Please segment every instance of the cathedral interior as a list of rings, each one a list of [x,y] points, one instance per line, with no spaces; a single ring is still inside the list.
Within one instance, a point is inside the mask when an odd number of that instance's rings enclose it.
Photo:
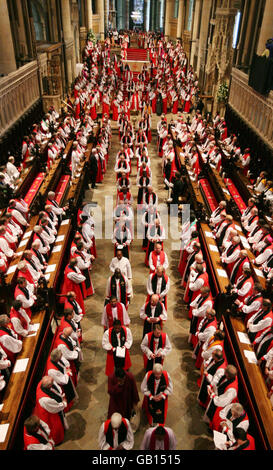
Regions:
[[[180,212],[184,203],[190,203],[197,220],[197,230],[208,273],[219,328],[225,332],[224,347],[228,363],[237,367],[239,387],[237,402],[242,404],[249,418],[249,433],[255,440],[256,450],[273,450],[273,406],[272,393],[273,361],[271,357],[271,370],[266,376],[261,362],[248,359],[244,351],[257,352],[251,344],[241,342],[239,333],[246,334],[246,324],[240,316],[228,316],[225,301],[228,296],[227,275],[221,278],[221,251],[212,247],[211,214],[222,200],[226,201],[228,214],[232,214],[237,232],[241,235],[242,250],[246,249],[254,281],[262,285],[264,298],[272,300],[272,280],[265,267],[254,262],[257,254],[247,242],[247,232],[241,228],[241,216],[252,196],[264,222],[273,238],[273,203],[253,190],[262,171],[267,173],[267,191],[273,191],[273,0],[0,0],[0,173],[4,170],[10,156],[21,175],[13,186],[0,182],[0,220],[10,211],[10,201],[24,199],[28,205],[28,225],[13,247],[14,253],[0,273],[0,315],[9,315],[13,302],[19,263],[26,249],[30,250],[33,229],[38,226],[39,214],[44,210],[49,192],[57,195],[59,205],[66,208],[66,214],[57,230],[57,243],[48,258],[47,283],[36,285],[40,295],[32,312],[32,322],[38,324],[36,336],[22,339],[23,346],[17,354],[17,362],[27,360],[26,368],[16,373],[11,368],[5,388],[0,389],[0,450],[17,450],[23,448],[24,421],[33,413],[37,385],[42,378],[63,314],[63,306],[59,301],[71,244],[79,227],[79,209],[87,204],[95,221],[96,253],[90,271],[94,292],[85,299],[85,314],[81,322],[82,336],[81,348],[82,356],[77,382],[78,399],[66,414],[67,426],[63,440],[54,449],[63,451],[99,450],[99,429],[108,418],[108,379],[105,373],[106,353],[102,346],[103,326],[101,322],[110,262],[115,255],[112,234],[105,236],[99,232],[109,226],[109,215],[115,206],[117,187],[115,172],[116,156],[121,148],[119,120],[112,115],[112,107],[106,125],[103,120],[107,102],[103,103],[104,89],[109,88],[110,78],[104,80],[104,68],[118,69],[120,62],[131,67],[133,81],[143,65],[150,71],[153,48],[145,38],[154,38],[154,50],[175,51],[178,43],[193,78],[194,95],[187,110],[182,98],[178,97],[178,108],[174,108],[169,94],[165,112],[160,109],[150,110],[150,138],[147,145],[154,190],[159,202],[167,207],[167,221],[171,214],[159,150],[161,142],[157,126],[163,112],[172,135],[174,152],[187,187],[188,199],[181,197],[177,203]],[[176,238],[168,236],[164,240],[164,251],[168,256],[169,265],[166,271],[171,285],[168,295],[168,317],[164,327],[172,347],[163,364],[172,379],[173,391],[169,397],[166,424],[176,434],[176,450],[215,450],[214,434],[204,419],[205,408],[199,405],[200,368],[196,367],[193,348],[189,341],[190,322],[183,284],[179,270],[182,222],[179,214]],[[22,146],[34,132],[34,125],[46,122],[49,110],[56,112],[58,122],[62,122],[69,114],[85,126],[88,110],[78,112],[75,90],[82,79],[88,43],[99,51],[98,62],[88,63],[90,76],[99,90],[101,73],[103,82],[80,174],[72,178],[69,163],[75,140],[80,139],[74,128],[59,157],[48,165],[49,138],[33,145],[33,159],[22,163]],[[150,270],[145,266],[142,240],[137,235],[137,223],[135,218],[134,235],[130,248],[133,293],[128,308],[133,343],[130,349],[131,363],[130,371],[135,379],[139,395],[140,424],[134,434],[133,450],[139,450],[149,424],[141,406],[143,398],[141,385],[145,374],[141,347],[143,323],[140,312],[147,296],[146,285]],[[226,129],[225,138],[237,136],[237,146],[232,149],[232,158],[219,143],[222,154],[221,167],[211,167],[208,161],[201,165],[201,177],[194,179],[194,170],[174,129],[180,116],[189,129],[196,113],[201,113],[200,120],[215,131],[214,120],[217,116]],[[91,184],[88,159],[100,141],[99,130],[112,129],[102,181]],[[139,190],[136,180],[138,169],[135,156],[131,161],[130,179],[135,217]],[[247,173],[236,157],[236,149],[252,154]],[[131,110],[131,123],[136,134],[142,110]],[[190,138],[200,150],[201,137],[193,132]],[[126,34],[131,42],[126,53],[122,42]],[[113,90],[109,100],[116,98],[117,92]],[[110,67],[102,53],[107,51]],[[46,131],[55,134],[54,126]],[[98,71],[92,77],[92,66]],[[273,342],[272,325],[269,339]],[[158,80],[155,70],[154,81]]]

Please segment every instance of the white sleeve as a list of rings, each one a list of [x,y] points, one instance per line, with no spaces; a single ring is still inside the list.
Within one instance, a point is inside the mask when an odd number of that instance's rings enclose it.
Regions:
[[[169,277],[166,285],[166,288],[161,292],[160,296],[162,297],[166,296],[170,288],[170,279]]]
[[[239,296],[243,296],[247,294],[250,290],[252,285],[251,282],[246,282],[242,287],[242,288],[237,291],[237,292]]]
[[[125,418],[127,426],[127,435],[125,441],[124,441],[121,443],[122,447],[126,450],[131,450],[134,444],[134,436],[129,420]]]
[[[67,278],[71,280],[77,284],[79,284],[84,281],[86,280],[85,276],[80,273],[71,272],[67,274]]]
[[[30,450],[39,451],[46,451],[53,450],[53,446],[49,441],[47,444],[43,444],[39,443],[34,444],[34,443],[27,446],[27,450],[32,451]]]
[[[218,407],[220,407],[222,408],[226,406],[231,403],[234,398],[236,398],[237,394],[236,389],[232,388],[229,388],[226,392],[219,396],[215,396],[213,400],[214,404]]]
[[[14,338],[12,337],[7,334],[0,336],[0,343],[9,351],[10,351],[15,354],[20,352],[22,348],[22,341]]]
[[[126,264],[126,275],[128,279],[132,279],[132,273],[130,261],[128,259],[128,262]]]
[[[124,304],[122,304],[123,314],[124,323],[125,325],[129,325],[130,323],[130,319],[126,308]]]
[[[59,344],[57,348],[57,349],[61,350],[62,353],[65,359],[70,360],[75,360],[79,359],[79,353],[77,350],[77,349],[72,351],[67,348],[64,344]]]
[[[11,321],[14,331],[19,335],[25,337],[28,335],[28,329],[23,329],[21,321],[17,318],[12,318]]]
[[[45,409],[50,413],[56,414],[64,410],[65,406],[64,402],[63,401],[58,403],[57,401],[51,398],[47,397],[42,397],[39,401],[41,407]]]
[[[57,370],[53,369],[49,369],[47,373],[47,374],[53,378],[55,382],[61,385],[63,385],[67,384],[69,380],[69,376],[68,374],[64,374]]]
[[[102,340],[102,345],[103,349],[107,350],[105,351],[110,351],[112,350],[112,346],[110,342],[109,341],[109,330],[106,330],[103,335]]]
[[[264,263],[269,257],[272,253],[271,249],[266,249],[264,252],[257,256],[255,260],[256,264],[260,265]]]
[[[189,285],[189,289],[192,291],[196,291],[200,290],[204,283],[203,279],[197,279],[196,281],[192,283],[190,281]]]
[[[101,428],[100,426],[98,440],[99,446],[101,450],[108,450],[110,447],[108,443],[106,441],[106,437],[104,431],[104,423],[102,423]]]
[[[204,317],[208,309],[212,308],[213,304],[212,301],[206,301],[202,306],[198,308],[194,308],[192,311],[192,315],[196,317]]]
[[[172,350],[172,348],[168,335],[166,335],[166,343],[164,348],[160,348],[159,347],[158,352],[160,352],[163,357],[164,357],[169,354]]]
[[[26,219],[22,216],[20,212],[15,209],[12,211],[12,215],[14,215],[14,216],[18,221],[21,225],[26,226],[27,224],[27,223]]]
[[[147,281],[147,291],[149,295],[153,295],[152,285],[151,280],[151,276],[153,275],[150,275]]]
[[[127,337],[126,341],[124,345],[127,348],[125,349],[130,349],[132,345],[133,341],[133,339],[131,331],[128,327],[127,329],[126,327]]]
[[[166,321],[167,319],[167,311],[163,303],[162,305],[163,309],[162,310],[162,315],[161,313],[160,317],[162,321]]]
[[[29,308],[33,305],[35,301],[33,297],[29,296],[31,297],[28,299],[22,294],[18,294],[20,295],[17,295],[16,300],[20,300],[22,303],[22,307],[25,308]]]
[[[262,320],[261,320],[255,325],[251,323],[249,325],[249,331],[252,332],[258,332],[266,328],[267,328],[271,327],[272,323],[272,319],[269,317],[270,318],[266,318]],[[254,317],[250,318],[253,319],[253,318]]]

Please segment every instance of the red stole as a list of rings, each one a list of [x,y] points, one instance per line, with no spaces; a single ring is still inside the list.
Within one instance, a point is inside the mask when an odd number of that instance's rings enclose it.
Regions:
[[[109,324],[109,328],[113,326],[113,322],[112,307],[111,303],[108,303],[106,306],[106,311]],[[118,318],[121,322],[122,326],[124,324],[123,319],[123,311],[122,304],[119,302],[117,302],[117,312]]]
[[[158,256],[155,251],[152,251],[152,257],[153,265],[156,269],[157,265],[157,260]],[[160,255],[160,265],[163,265],[165,258],[165,253],[162,251],[161,250],[159,257]],[[154,271],[150,270],[150,274],[151,273]]]

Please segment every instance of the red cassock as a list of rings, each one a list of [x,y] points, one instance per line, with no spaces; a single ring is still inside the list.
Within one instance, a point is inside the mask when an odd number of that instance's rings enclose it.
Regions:
[[[53,369],[54,370],[58,371],[59,370],[57,366],[52,362],[50,356],[49,356],[46,364],[45,375],[48,375],[48,371]],[[73,399],[69,400],[68,399],[66,394],[65,393],[67,401],[67,405],[63,412],[67,413],[70,410],[74,403],[74,401]],[[64,387],[60,385],[61,389],[65,394]],[[70,383],[72,384],[72,382],[70,379]],[[74,388],[73,384],[72,387]]]
[[[213,430],[219,429],[220,424],[222,420],[222,419],[219,415],[220,411],[224,408],[217,406],[219,407],[217,407],[209,426]],[[232,403],[234,403],[238,402],[237,393],[238,395],[238,379],[236,376],[235,380],[228,384],[225,389],[224,392],[231,388],[235,388],[237,391],[236,397],[232,400]]]
[[[51,436],[54,441],[56,446],[57,445],[64,441],[64,425],[61,416],[57,413],[51,413],[46,410],[39,404],[39,400],[44,397],[49,397],[41,388],[41,381],[40,381],[37,388],[36,395],[36,403],[33,414],[35,415],[43,421],[48,425],[51,431]]]
[[[117,121],[119,116],[118,109],[118,108],[115,103],[114,100],[111,105],[112,109],[112,119],[115,121]]]
[[[17,296],[22,295],[26,296],[25,291],[21,289],[19,285],[16,285],[16,287],[14,293],[14,297],[16,300]],[[30,307],[28,308],[24,308],[24,309],[28,315],[31,320],[31,318],[32,312]]]
[[[154,251],[151,252],[151,253],[153,265],[155,268],[156,270],[157,265],[157,261],[158,257],[157,253]],[[165,260],[165,254],[163,250],[160,253],[160,265],[163,265]],[[150,274],[154,272],[156,272],[150,269]]]
[[[12,366],[15,362],[16,358],[16,353],[14,353],[9,350],[1,343],[1,348],[2,348],[6,354],[8,359],[11,362]],[[0,330],[0,337],[8,334],[7,332],[1,329]],[[10,329],[12,329],[11,327]]]
[[[247,297],[252,295],[254,286],[254,281],[252,277],[253,276],[251,276],[247,278],[243,277],[241,281],[238,278],[237,289],[239,286],[240,290],[246,283],[250,283],[251,285],[250,290],[244,295],[238,295],[238,299],[240,302],[244,302]]]
[[[69,291],[74,291],[76,295],[76,299],[80,306],[82,310],[82,313],[85,314],[83,291],[82,283],[77,284],[77,283],[68,278],[67,275],[72,272],[75,272],[68,264],[65,269],[64,276],[64,280],[63,285],[61,291],[61,293],[64,297]],[[61,300],[62,303],[64,303],[64,300]]]
[[[162,109],[163,114],[167,114],[167,97],[166,97],[162,99],[163,111]]]
[[[81,270],[82,275],[86,278],[84,282],[81,284],[82,288],[83,295],[83,299],[85,299],[90,296],[94,294],[94,290],[93,286],[89,269],[87,268],[88,269]],[[71,256],[71,258],[78,258],[78,257],[82,258],[85,263],[85,258],[83,254],[77,250],[75,250]]]
[[[179,262],[178,269],[182,277],[184,276],[184,272],[186,268],[187,264],[188,258],[191,254],[185,249],[186,247],[180,252],[180,258]],[[189,243],[195,242],[199,243],[199,239],[197,236],[196,238],[192,238],[188,244],[186,245],[188,246],[191,244]]]
[[[204,304],[207,302],[211,301],[213,306],[213,298],[211,294],[209,294],[208,297],[204,298],[199,304],[199,308]],[[191,338],[191,343],[195,349],[196,344],[197,346],[198,338],[194,335],[192,335]],[[198,317],[196,326],[195,331],[199,330],[198,329],[198,327],[203,318],[204,317]],[[190,316],[193,317],[193,315]]]
[[[185,100],[184,112],[187,113],[191,112],[190,111],[191,105],[191,100],[189,99],[190,100]]]
[[[24,428],[23,432],[24,444],[24,451],[28,450],[28,447],[32,445],[40,445],[44,443],[37,437],[33,435],[29,435],[27,432],[25,425]],[[39,434],[41,433],[37,433],[37,436],[41,435]],[[52,445],[52,450],[54,450],[53,446]]]
[[[28,326],[28,324],[26,320],[20,313],[21,312],[16,311],[14,307],[12,307],[9,314],[10,318],[11,321],[13,319],[11,318],[16,318],[20,320],[22,327],[25,330],[27,330]],[[16,332],[13,327],[13,325],[11,322],[11,326],[13,330],[17,335],[19,340],[21,340],[24,338],[21,336],[17,333]]]
[[[31,274],[29,270],[27,269],[28,270],[24,272],[19,270],[18,273],[18,277],[22,277],[26,279],[29,283],[34,285],[35,284]]]
[[[75,102],[75,118],[76,120],[79,119],[80,115],[80,100],[79,102],[78,97]]]
[[[113,352],[114,351],[107,351],[106,365],[105,374],[108,376],[112,374],[113,374],[115,367]],[[131,366],[131,361],[129,351],[126,347],[124,368],[124,370],[128,370]],[[114,327],[110,327],[108,331],[109,335],[109,341],[111,345],[111,336],[113,328]],[[127,332],[125,327],[121,327],[124,331],[125,335],[125,342],[127,337]]]
[[[197,369],[200,369],[202,365],[203,361],[202,354],[201,356],[203,349],[203,344],[198,350],[198,352],[195,365]],[[222,347],[222,350],[224,350],[224,342],[223,340],[219,340],[213,341],[213,337],[211,340],[210,347],[212,347],[218,345]],[[213,321],[211,321],[209,325],[206,326],[208,327],[214,326],[216,330],[217,326],[217,322],[215,318]]]
[[[144,410],[146,414],[149,424],[152,425],[153,423],[153,417],[150,412],[149,407],[149,400],[148,396],[144,395],[143,403],[142,407]],[[162,423],[159,423],[164,425],[166,419],[168,407],[168,397],[167,395],[165,399],[163,399],[164,405],[164,413]],[[168,375],[166,371],[162,371],[162,375],[160,380],[160,384],[164,379],[165,384],[162,388],[167,387],[169,383]],[[147,383],[149,382],[153,373],[153,371],[149,371],[147,374]],[[154,394],[154,390],[150,390],[151,393]]]
[[[106,305],[106,311],[109,327],[109,328],[113,326],[113,321],[112,306],[110,302]],[[117,315],[119,320],[121,321],[121,325],[124,325],[123,316],[123,311],[122,304],[119,302],[118,301],[116,305],[117,309]]]
[[[90,108],[90,115],[92,120],[96,120],[97,119],[96,104],[93,104]]]
[[[71,378],[75,387],[77,386],[78,380],[78,374],[76,368],[75,363],[73,360],[69,360],[72,376]],[[67,344],[62,337],[62,331],[60,330],[57,335],[54,342],[54,349],[58,347],[61,344],[66,345],[64,346],[68,347]]]
[[[162,343],[159,347],[163,349],[164,347],[165,349],[166,341],[166,333],[162,332],[160,342],[162,342]],[[149,333],[147,333],[148,339],[148,346],[152,351],[151,346],[152,345],[151,340],[153,335],[153,331]],[[144,355],[143,353],[144,369],[147,370],[148,359],[145,353]],[[163,364],[164,360],[164,357],[161,357],[161,359],[160,363]],[[154,348],[153,351],[154,353]]]
[[[178,110],[178,99],[174,101],[172,111],[173,114],[177,114]]]
[[[74,323],[70,323],[70,322],[66,320],[64,316],[62,316],[59,327],[59,332],[61,332],[67,327],[72,327],[73,331],[75,331],[75,327]],[[69,302],[68,304],[67,300],[66,298],[64,310],[66,308],[73,308],[73,307]],[[82,340],[82,338],[81,336],[78,338],[79,344]],[[76,329],[78,329],[77,326]]]
[[[103,100],[102,103],[102,112],[103,116],[105,113],[109,118],[110,110],[110,105]]]
[[[156,111],[156,106],[157,96],[155,96],[152,100],[151,102],[152,106],[152,111],[155,115]]]

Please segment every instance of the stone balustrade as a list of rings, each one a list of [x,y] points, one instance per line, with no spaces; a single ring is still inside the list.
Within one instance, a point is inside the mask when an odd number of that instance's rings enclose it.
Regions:
[[[38,73],[38,66],[36,61],[32,61],[4,77],[0,79],[0,137],[40,98],[40,91]]]
[[[239,116],[243,118],[247,123],[269,146],[273,148],[273,91],[266,97],[258,93],[248,85],[248,75],[238,69],[234,68],[232,70],[232,77],[229,98],[229,104]]]

